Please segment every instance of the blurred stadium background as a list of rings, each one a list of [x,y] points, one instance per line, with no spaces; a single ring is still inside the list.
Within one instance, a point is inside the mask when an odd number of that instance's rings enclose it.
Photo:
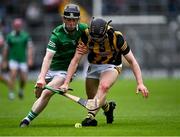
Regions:
[[[35,74],[32,77],[37,76],[36,73],[39,71],[48,41],[51,32],[54,27],[58,25],[62,22],[61,17],[62,12],[64,5],[70,2],[75,3],[79,5],[81,9],[81,21],[84,22],[89,23],[92,16],[100,16],[108,20],[112,19],[112,25],[123,33],[134,53],[143,71],[143,75],[149,77],[180,77],[180,7],[180,0],[150,0],[152,1],[144,0],[75,0],[0,0],[0,18],[2,22],[3,26],[3,30],[5,35],[11,30],[11,21],[16,17],[22,17],[25,21],[25,28],[30,34],[33,40],[35,47],[35,52],[34,57],[35,65],[30,74]],[[130,72],[125,68],[122,75],[128,77]],[[83,62],[79,69],[79,70],[83,70]]]

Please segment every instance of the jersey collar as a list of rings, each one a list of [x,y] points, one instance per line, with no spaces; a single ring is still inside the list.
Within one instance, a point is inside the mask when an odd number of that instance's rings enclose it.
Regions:
[[[11,32],[13,36],[14,36],[18,33],[14,30]],[[18,34],[21,34],[21,31],[19,31]]]

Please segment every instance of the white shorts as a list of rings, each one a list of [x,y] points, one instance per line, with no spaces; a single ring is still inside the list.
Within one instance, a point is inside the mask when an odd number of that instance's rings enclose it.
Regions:
[[[14,69],[19,70],[23,72],[28,72],[28,68],[27,63],[23,62],[19,62],[14,60],[10,60],[9,63],[9,67],[10,69]]]
[[[118,65],[118,66],[110,64],[90,64],[87,72],[87,77],[86,78],[100,79],[99,78],[101,73],[106,72],[104,71],[117,70],[119,74],[122,69],[122,64]]]
[[[50,81],[56,76],[61,77],[65,79],[67,75],[67,71],[56,71],[48,70],[47,74],[46,75],[45,79],[49,81],[50,79]],[[74,74],[73,78],[75,76]]]

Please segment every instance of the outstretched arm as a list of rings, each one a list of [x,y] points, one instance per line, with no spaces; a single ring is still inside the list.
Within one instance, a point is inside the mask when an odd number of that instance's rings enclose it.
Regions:
[[[54,55],[54,53],[47,50],[46,53],[45,58],[44,56],[43,62],[41,67],[41,71],[38,77],[38,79],[36,83],[35,87],[39,87],[38,86],[40,83],[41,87],[44,87],[46,84],[45,77],[48,70],[50,66],[52,59]],[[38,98],[41,96],[42,90],[41,88],[36,88],[34,91],[37,99]]]
[[[141,92],[143,96],[147,98],[148,96],[148,90],[144,84],[143,85],[143,81],[140,67],[132,52],[130,51],[129,53],[124,56],[130,65],[131,68],[133,72],[136,79],[137,85],[137,92],[135,93]]]

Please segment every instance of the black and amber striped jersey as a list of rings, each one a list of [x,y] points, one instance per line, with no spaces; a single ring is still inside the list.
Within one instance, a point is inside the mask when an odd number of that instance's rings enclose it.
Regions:
[[[130,49],[127,43],[123,37],[122,33],[119,31],[114,31],[112,27],[108,26],[108,29],[106,37],[103,42],[97,42],[92,40],[88,30],[87,28],[85,32],[84,31],[84,35],[81,36],[81,40],[87,47],[88,45],[88,59],[89,63],[96,64],[111,64],[118,65],[122,63],[122,59],[121,57],[122,55],[126,55],[130,50]]]

